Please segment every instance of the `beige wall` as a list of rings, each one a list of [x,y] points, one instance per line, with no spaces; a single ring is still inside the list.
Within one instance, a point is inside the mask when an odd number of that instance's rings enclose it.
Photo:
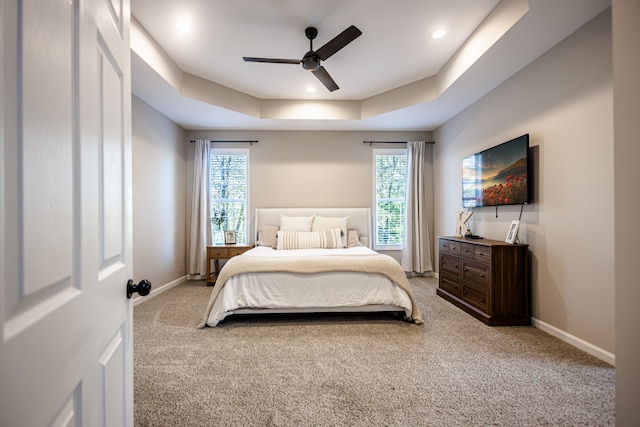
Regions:
[[[185,191],[185,131],[137,97],[132,96],[132,111],[133,217],[133,270],[135,282],[147,277],[152,282],[154,289],[184,278],[186,274]]]
[[[530,245],[532,268],[533,317],[536,325],[611,361],[615,350],[614,333],[613,146],[613,116],[610,13],[605,12],[446,124],[435,132],[435,229],[437,235],[451,235],[455,229],[455,212],[461,209],[461,161],[463,157],[525,133],[530,133],[533,158],[534,203],[524,207],[519,235],[522,241]],[[518,218],[521,208],[517,207],[500,207],[498,211],[490,207],[475,209],[471,223],[473,232],[491,239],[504,240],[511,221]]]
[[[378,144],[371,146],[362,141],[383,141],[432,140],[432,132],[367,132],[345,131],[187,131],[188,139],[231,140],[258,140],[257,145],[216,143],[215,147],[250,147],[250,208],[253,227],[253,212],[256,208],[279,207],[373,207],[373,148],[398,148],[404,145]],[[189,162],[187,177],[192,176],[193,144],[189,144]],[[399,251],[388,253],[399,260]],[[426,174],[431,175],[432,171],[430,163]],[[190,211],[186,217],[190,220]]]

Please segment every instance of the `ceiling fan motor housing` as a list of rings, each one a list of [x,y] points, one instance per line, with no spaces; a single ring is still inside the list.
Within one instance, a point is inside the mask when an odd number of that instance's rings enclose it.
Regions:
[[[315,55],[313,51],[308,51],[305,55],[301,61],[302,65],[302,66],[305,70],[314,71],[320,68],[320,59]]]

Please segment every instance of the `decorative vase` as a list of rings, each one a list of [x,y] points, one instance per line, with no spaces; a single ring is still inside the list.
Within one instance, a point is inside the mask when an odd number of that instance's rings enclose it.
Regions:
[[[224,237],[224,233],[221,229],[214,231],[214,244],[217,245],[223,245],[225,242]]]

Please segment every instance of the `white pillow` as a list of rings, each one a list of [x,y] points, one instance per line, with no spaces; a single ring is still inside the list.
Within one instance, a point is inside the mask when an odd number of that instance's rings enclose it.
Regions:
[[[338,227],[341,231],[341,238],[343,247],[347,247],[347,235],[348,231],[347,227],[348,217],[330,217],[314,216],[313,222],[311,231],[320,231],[333,229]]]
[[[256,246],[268,246],[276,249],[277,243],[277,235],[278,227],[276,226],[264,225],[258,229],[258,233],[256,242]]]
[[[304,232],[278,231],[277,234],[277,250],[309,249],[320,248],[334,249],[343,247],[340,234],[341,234],[341,230],[337,228],[330,230],[325,230],[317,232]]]
[[[363,246],[360,241],[360,239],[358,231],[354,229],[349,229],[348,232],[347,243],[346,247],[352,247]]]
[[[281,215],[280,220],[280,230],[285,231],[304,232],[308,232],[312,231],[312,224],[315,216],[301,217],[290,217]]]

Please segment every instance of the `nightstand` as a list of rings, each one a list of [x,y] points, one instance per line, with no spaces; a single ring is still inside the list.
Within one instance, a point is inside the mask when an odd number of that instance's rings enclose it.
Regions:
[[[214,285],[218,277],[220,271],[219,264],[219,260],[224,259],[229,259],[237,255],[240,255],[253,247],[253,245],[217,245],[215,246],[207,246],[206,277],[207,285]],[[211,264],[212,260],[214,264],[214,271],[211,270]]]

